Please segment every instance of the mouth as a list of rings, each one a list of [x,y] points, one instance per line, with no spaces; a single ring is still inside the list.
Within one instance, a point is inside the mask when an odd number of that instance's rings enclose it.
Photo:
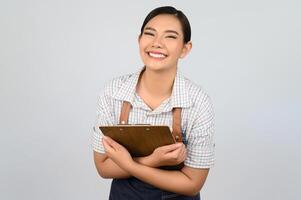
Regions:
[[[158,59],[163,59],[167,57],[167,55],[160,52],[157,52],[151,51],[146,53],[148,54],[148,55],[153,58]]]

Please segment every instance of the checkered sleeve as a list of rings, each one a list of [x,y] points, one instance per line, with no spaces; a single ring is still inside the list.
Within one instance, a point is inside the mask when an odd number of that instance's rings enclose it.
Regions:
[[[211,100],[208,95],[204,95],[199,106],[195,109],[196,113],[193,125],[188,138],[187,143],[187,158],[185,161],[185,165],[190,167],[197,168],[209,168],[213,166],[215,158],[214,157],[214,152],[215,146],[213,138],[214,132],[214,115],[213,108]]]
[[[112,118],[113,118],[111,110],[112,106],[111,105],[110,99],[108,95],[104,93],[103,95],[99,96],[97,106],[97,115],[93,129],[93,133],[92,144],[93,150],[100,153],[105,153],[104,148],[102,142],[103,133],[100,131],[99,126],[102,125],[112,125],[113,123]]]

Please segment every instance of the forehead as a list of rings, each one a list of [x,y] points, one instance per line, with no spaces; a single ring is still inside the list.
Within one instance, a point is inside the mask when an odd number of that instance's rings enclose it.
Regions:
[[[148,27],[150,27],[155,29],[158,31],[172,30],[176,31],[180,34],[182,33],[182,29],[180,21],[175,16],[167,14],[160,14],[153,18],[146,24],[145,28]]]

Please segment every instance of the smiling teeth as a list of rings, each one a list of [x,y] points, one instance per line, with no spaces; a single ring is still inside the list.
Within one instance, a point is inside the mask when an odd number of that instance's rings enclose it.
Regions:
[[[159,58],[164,58],[167,57],[163,54],[159,54],[151,53],[150,51],[149,55],[152,57]]]

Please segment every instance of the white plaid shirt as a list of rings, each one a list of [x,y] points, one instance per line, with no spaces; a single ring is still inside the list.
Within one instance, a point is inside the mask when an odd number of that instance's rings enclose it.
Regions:
[[[167,125],[172,128],[172,111],[173,107],[182,107],[181,125],[183,136],[183,140],[186,145],[187,151],[187,159],[184,161],[186,166],[197,168],[210,168],[214,163],[214,148],[215,146],[213,138],[214,132],[214,115],[211,101],[208,95],[204,92],[202,88],[187,79],[178,71],[175,78],[171,97],[163,101],[160,106],[153,110],[148,107],[136,92],[136,87],[142,68],[138,72],[126,75],[113,79],[105,85],[104,92],[100,95],[97,111],[97,117],[93,134],[93,148],[95,152],[104,153],[104,148],[102,144],[102,134],[98,127],[101,125],[113,125],[118,124],[121,110],[122,102],[127,101],[133,105],[129,115],[128,124],[135,124]]]

